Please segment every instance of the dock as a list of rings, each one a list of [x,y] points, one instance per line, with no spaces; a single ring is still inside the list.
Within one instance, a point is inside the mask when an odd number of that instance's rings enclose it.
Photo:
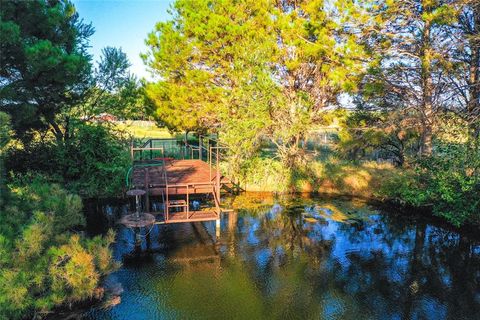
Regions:
[[[146,211],[155,215],[157,224],[162,224],[219,220],[221,211],[221,189],[231,190],[233,182],[222,175],[220,168],[222,150],[227,149],[215,140],[210,138],[200,137],[198,144],[190,144],[185,141],[180,141],[173,139],[151,139],[139,146],[131,145],[132,166],[127,175],[127,184],[129,189],[137,189],[145,191],[144,207]],[[192,200],[201,197],[210,199],[214,206],[210,207],[196,208],[192,207]],[[150,202],[152,197],[157,197],[161,199],[163,212],[152,212]]]

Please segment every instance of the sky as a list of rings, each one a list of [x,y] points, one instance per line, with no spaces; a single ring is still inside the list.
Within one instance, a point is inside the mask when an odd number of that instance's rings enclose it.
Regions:
[[[155,24],[160,21],[165,21],[169,19],[168,9],[173,0],[72,0],[81,18],[87,23],[91,22],[95,30],[94,35],[90,37],[90,51],[96,61],[100,58],[102,48],[107,46],[120,47],[127,55],[129,60],[132,65],[130,71],[139,78],[146,77],[144,78],[151,79],[139,55],[143,52],[147,51],[144,41],[148,33],[154,30]]]

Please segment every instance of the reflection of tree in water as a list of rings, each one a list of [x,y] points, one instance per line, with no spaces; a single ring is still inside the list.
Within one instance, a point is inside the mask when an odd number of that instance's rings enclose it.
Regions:
[[[219,247],[222,256],[220,266],[212,261],[191,266],[174,276],[172,282],[166,281],[158,290],[166,290],[167,304],[187,317],[212,319],[237,318],[251,319],[320,318],[363,319],[378,318],[431,318],[470,319],[476,313],[480,313],[479,300],[480,259],[471,240],[454,233],[419,222],[410,221],[391,215],[375,215],[363,221],[356,220],[343,222],[319,219],[317,223],[306,222],[304,214],[305,207],[293,201],[285,205],[273,205],[262,212],[256,212],[254,217],[244,214],[232,215],[228,222],[228,231],[222,235]]]
[[[387,215],[382,215],[376,224],[367,227],[361,232],[350,226],[341,226],[342,233],[357,243],[372,242],[372,250],[363,250],[352,253],[348,256],[349,263],[339,263],[335,264],[337,284],[348,294],[355,296],[358,303],[372,312],[376,316],[396,316],[407,319],[427,318],[473,319],[475,314],[480,314],[478,298],[480,286],[479,279],[480,257],[473,253],[473,243],[465,238],[442,229],[429,226],[422,222],[409,224]],[[384,230],[376,235],[374,229]]]

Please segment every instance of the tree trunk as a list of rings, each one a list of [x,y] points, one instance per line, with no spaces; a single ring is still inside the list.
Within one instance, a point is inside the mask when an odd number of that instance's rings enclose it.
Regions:
[[[433,89],[431,65],[431,59],[432,55],[431,51],[430,36],[431,22],[427,20],[424,25],[421,55],[421,71],[423,91],[423,98],[421,114],[422,133],[421,150],[421,156],[427,156],[432,154],[433,116],[433,103],[432,99],[433,93]]]
[[[468,81],[469,93],[469,99],[467,109],[471,130],[471,136],[475,141],[480,135],[480,5],[476,4],[472,4],[473,20],[473,27],[470,36],[469,45],[471,52],[471,56],[469,68],[469,77]]]
[[[57,123],[53,120],[49,121],[52,128],[52,132],[53,132],[58,143],[63,142],[64,138],[64,134]]]

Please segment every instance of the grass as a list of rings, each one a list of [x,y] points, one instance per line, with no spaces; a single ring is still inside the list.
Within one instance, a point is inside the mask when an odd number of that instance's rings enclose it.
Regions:
[[[372,161],[359,164],[354,164],[346,161],[342,161],[334,159],[329,159],[329,161],[313,160],[305,167],[288,170],[282,167],[278,160],[270,159],[261,159],[257,158],[252,160],[244,170],[244,177],[241,182],[242,187],[248,191],[273,192],[286,192],[290,191],[299,192],[314,192],[325,193],[335,195],[350,195],[368,198],[378,198],[378,192],[384,182],[395,177],[400,173],[398,169],[389,164],[384,163],[380,164]]]
[[[162,138],[173,138],[174,136],[165,128],[158,127],[154,122],[140,121],[127,120],[122,122],[116,122],[115,127],[119,130],[126,132],[130,134],[137,139]]]

